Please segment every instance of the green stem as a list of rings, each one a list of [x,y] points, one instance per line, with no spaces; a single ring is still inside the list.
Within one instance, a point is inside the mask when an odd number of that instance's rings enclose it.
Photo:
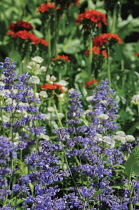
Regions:
[[[49,20],[48,29],[48,38],[47,36],[48,40],[48,44],[49,42],[48,47],[48,62],[51,58],[51,31],[50,26],[50,22]]]
[[[110,63],[110,59],[109,54],[110,56],[109,50],[109,46],[107,49],[108,58],[107,56],[107,73],[108,79],[111,83],[111,72]]]
[[[117,16],[116,17],[117,9],[117,4],[115,4],[113,12],[112,23],[112,28],[111,33],[115,33],[115,29]]]
[[[92,50],[93,44],[92,40],[92,36],[90,34],[89,41],[89,47],[90,51],[89,56],[89,78],[91,76],[92,70],[92,59],[93,55]]]

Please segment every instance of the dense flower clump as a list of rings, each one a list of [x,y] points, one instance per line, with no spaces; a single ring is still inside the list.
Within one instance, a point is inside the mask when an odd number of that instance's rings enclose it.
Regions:
[[[106,50],[101,50],[101,49],[97,47],[93,47],[92,50],[93,53],[99,55],[101,55],[106,58],[108,57],[107,52]],[[85,54],[87,57],[90,53],[90,49],[88,49],[85,53]]]
[[[10,30],[14,32],[17,32],[23,30],[27,30],[28,31],[33,30],[33,26],[29,23],[24,21],[18,21],[15,23],[11,23],[9,27],[7,28]]]
[[[7,32],[7,35],[9,35],[13,38],[20,38],[22,40],[26,40],[32,43],[33,44],[41,44],[45,46],[48,46],[48,42],[45,40],[37,37],[32,33],[25,30],[20,30],[22,31],[14,32],[13,31]]]
[[[116,34],[108,33],[105,33],[101,34],[97,36],[93,39],[93,45],[96,47],[101,47],[106,45],[111,46],[117,43],[121,44],[122,42],[122,41],[118,35]]]
[[[91,84],[98,83],[98,81],[96,80],[92,80],[94,79],[87,81],[84,86],[85,87],[87,87],[91,85]]]
[[[62,85],[56,83],[50,84],[46,84],[48,83],[41,85],[41,90],[59,90],[61,92],[65,93],[64,88],[63,90]]]
[[[51,10],[55,8],[54,4],[49,3],[45,3],[41,5],[37,8],[38,10],[38,11],[42,13],[49,12],[49,10]]]
[[[62,55],[58,55],[54,58],[52,58],[52,61],[57,61],[70,62],[70,60],[68,56]]]
[[[102,24],[106,25],[107,23],[106,19],[106,15],[98,11],[91,9],[90,9],[86,11],[85,12],[80,14],[77,19],[76,22],[78,24],[84,25],[83,26],[83,28],[88,30],[89,29],[93,29],[93,27],[101,27]]]

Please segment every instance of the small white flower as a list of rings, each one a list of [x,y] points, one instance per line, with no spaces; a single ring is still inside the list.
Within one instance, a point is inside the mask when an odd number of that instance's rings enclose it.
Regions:
[[[90,102],[91,101],[93,97],[92,96],[88,96],[87,98],[86,96],[86,101]]]
[[[139,95],[134,95],[131,100],[131,104],[132,103],[136,105],[139,104]]]
[[[126,138],[127,143],[128,142],[132,142],[135,141],[135,137],[131,135],[127,135]]]
[[[49,136],[42,133],[41,134],[39,137],[40,138],[47,140],[51,139],[49,137]]]
[[[41,71],[46,72],[46,67],[44,66],[43,65],[40,69]]]
[[[60,95],[59,93],[59,98],[63,98],[64,96],[64,94],[62,92]]]
[[[53,81],[51,82],[56,81],[57,78],[55,76],[51,76],[51,81]]]
[[[100,103],[106,105],[107,105],[107,101],[105,100],[101,100]]]
[[[10,118],[3,115],[2,118],[0,118],[0,120],[2,120],[4,123],[9,122]]]
[[[74,91],[76,89],[72,88],[68,90],[69,93]]]
[[[104,136],[103,138],[103,142],[108,143],[106,144],[111,144],[112,143],[112,139],[108,136]]]
[[[55,111],[54,107],[49,107],[46,109],[50,112],[55,112]]]
[[[46,75],[46,80],[47,82],[50,81],[50,75]]]
[[[29,79],[29,83],[34,84],[40,84],[40,80],[39,77],[35,76],[31,76]]]
[[[110,117],[106,114],[101,114],[97,116],[97,117],[102,120],[106,120]]]
[[[115,135],[114,134],[114,139],[115,141],[119,141],[124,144],[126,143],[126,139],[125,136]]]
[[[59,84],[63,86],[65,86],[69,84],[69,83],[64,80],[60,80],[60,81],[56,83]]]
[[[116,135],[125,137],[126,135],[124,131],[118,131],[117,130]]]
[[[47,98],[48,96],[49,95],[45,92],[47,91],[40,91],[39,95],[44,98]]]
[[[42,63],[44,59],[42,57],[38,56],[31,58],[34,62],[38,63]]]
[[[34,62],[29,62],[27,66],[27,68],[31,69],[35,69],[36,65],[36,63]]]

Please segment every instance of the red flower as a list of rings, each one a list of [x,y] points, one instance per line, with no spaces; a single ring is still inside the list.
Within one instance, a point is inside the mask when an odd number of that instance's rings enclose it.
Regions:
[[[52,90],[56,90],[56,89],[60,91],[61,92],[65,93],[65,92],[62,87],[62,85],[55,83],[51,84],[47,84],[41,85],[41,90],[48,90],[46,89]]]
[[[83,13],[81,13],[78,17],[76,21],[77,24],[82,24],[84,27],[84,29],[92,29],[92,27],[101,27],[102,23],[106,25],[107,23],[106,19],[106,15],[98,11],[91,9],[89,9]]]
[[[134,54],[135,56],[139,56],[139,52]]]
[[[56,57],[51,60],[53,61],[57,61],[58,59],[58,61],[62,60],[63,61],[70,62],[69,57],[64,55],[57,55]]]
[[[110,46],[117,43],[122,43],[121,39],[120,38],[117,34],[108,33],[104,33],[104,34],[99,35],[94,38],[93,41],[93,45],[97,47],[101,47],[106,44],[109,44]]]
[[[18,37],[22,39],[29,39],[29,32],[25,30],[21,31],[19,31],[13,34],[12,37],[14,38]]]
[[[108,56],[106,50],[101,50],[101,49],[97,47],[93,47],[92,50],[93,53],[95,54],[99,54],[103,55],[103,57],[107,58]],[[85,54],[87,57],[90,53],[90,49],[88,49],[85,53]]]
[[[42,39],[41,39],[37,37],[32,33],[25,30],[16,32],[11,31],[6,33],[7,35],[11,35],[13,39],[14,38],[20,37],[19,38],[31,41],[32,44],[41,44],[45,46],[48,46],[48,42],[46,40]]]
[[[90,86],[91,84],[98,83],[98,81],[97,80],[93,80],[93,79],[85,83],[84,87]]]
[[[50,10],[48,9],[54,9],[56,7],[52,4],[48,3],[45,3],[41,5],[37,8],[39,12],[44,13],[48,11]]]
[[[18,21],[15,23],[11,23],[9,27],[7,28],[10,30],[16,32],[23,30],[27,30],[28,31],[33,29],[33,27],[30,23],[22,21]]]

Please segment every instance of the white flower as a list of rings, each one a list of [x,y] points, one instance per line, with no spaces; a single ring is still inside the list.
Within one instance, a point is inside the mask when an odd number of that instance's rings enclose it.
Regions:
[[[40,80],[39,77],[35,76],[32,76],[30,77],[28,82],[32,84],[40,84]]]
[[[56,81],[57,78],[55,76],[51,76],[51,81]]]
[[[106,120],[110,117],[106,114],[101,114],[97,116],[97,117],[102,120]]]
[[[69,84],[69,83],[64,80],[60,80],[60,81],[56,83],[59,84],[63,86],[65,86]]]
[[[45,140],[49,140],[50,139],[49,136],[42,133],[40,133],[42,134],[38,137],[44,139]]]
[[[3,115],[2,118],[0,118],[0,120],[1,120],[5,123],[10,121],[9,120],[10,118]]]
[[[120,136],[125,137],[126,135],[124,131],[118,131],[117,130],[116,135]]]
[[[64,96],[64,94],[62,92],[60,95],[59,93],[59,98],[63,98]]]
[[[128,142],[132,142],[135,141],[135,137],[131,135],[127,135],[126,138],[127,143]]]
[[[106,105],[107,105],[107,101],[105,100],[101,100],[100,103]]]
[[[46,75],[46,80],[47,82],[50,81],[50,75]]]
[[[126,138],[123,136],[118,135],[114,135],[114,140],[119,141],[124,144],[126,143]]]
[[[92,96],[88,96],[87,98],[86,96],[86,101],[88,101],[88,102],[92,100],[93,97]]]
[[[34,62],[38,63],[42,63],[44,59],[42,57],[38,56],[31,58]]]
[[[74,91],[76,89],[72,88],[68,90],[69,93]]]
[[[136,105],[139,104],[139,95],[134,95],[131,100],[131,104],[132,103]]]
[[[47,91],[40,91],[39,95],[44,98],[47,98],[48,96],[49,95],[45,92]]]
[[[106,144],[111,144],[112,143],[112,139],[108,136],[104,136],[103,138],[103,142],[108,143]]]
[[[34,62],[29,62],[27,66],[27,68],[31,69],[35,69],[36,65],[36,63]]]
[[[97,141],[103,141],[103,138],[101,134],[96,134],[95,139]]]
[[[49,107],[46,109],[50,112],[55,112],[55,111],[54,107]]]
[[[43,65],[40,69],[41,71],[46,72],[46,67],[44,66]]]

